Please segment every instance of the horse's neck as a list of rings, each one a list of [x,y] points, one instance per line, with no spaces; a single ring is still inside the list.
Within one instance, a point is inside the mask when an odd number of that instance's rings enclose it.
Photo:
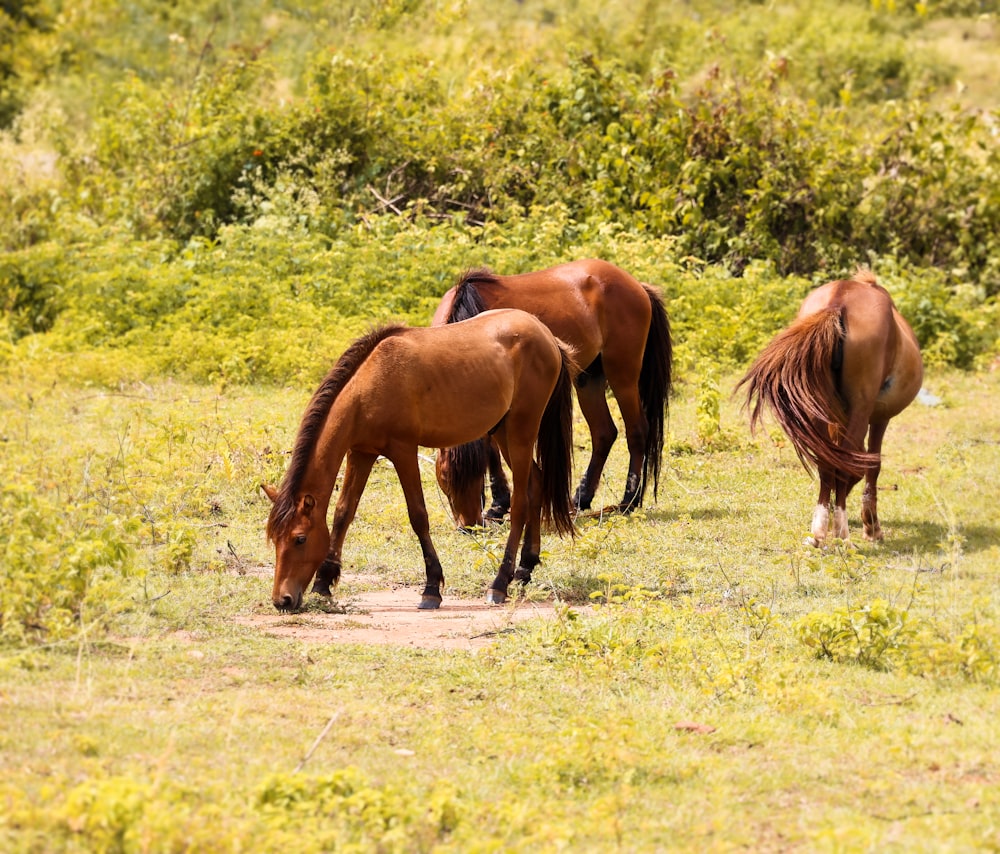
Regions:
[[[343,419],[338,414],[335,404],[317,441],[302,481],[302,492],[312,494],[318,502],[327,507],[333,492],[339,472],[350,446],[350,438],[348,430],[344,429]]]

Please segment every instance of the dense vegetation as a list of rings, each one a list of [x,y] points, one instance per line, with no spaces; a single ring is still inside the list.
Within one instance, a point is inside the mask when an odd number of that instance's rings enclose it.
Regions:
[[[996,346],[993,297],[1000,291],[1000,150],[993,102],[972,108],[947,94],[957,83],[956,58],[936,52],[926,36],[928,16],[957,11],[949,5],[809,4],[802,5],[621,3],[605,14],[601,5],[508,4],[486,11],[461,3],[361,3],[332,12],[320,4],[277,9],[263,19],[237,6],[41,3],[5,15],[5,87],[0,284],[7,342],[49,331],[45,346],[75,352],[132,346],[153,359],[138,372],[183,373],[193,378],[283,379],[300,374],[315,353],[338,349],[363,322],[386,315],[424,322],[435,299],[462,268],[482,263],[513,271],[585,254],[606,255],[666,288],[683,331],[687,298],[697,300],[702,278],[724,276],[786,282],[793,300],[809,280],[834,278],[865,262],[886,276],[929,347],[959,367]],[[780,318],[737,317],[769,332]],[[748,355],[742,344],[719,355],[738,364]],[[292,347],[274,344],[293,328]]]
[[[0,3],[0,713],[15,722],[0,735],[0,847],[16,850],[241,850],[281,846],[397,850],[668,846],[831,849],[923,844],[937,832],[965,847],[996,846],[992,717],[981,714],[1000,679],[995,513],[975,496],[1000,473],[996,375],[983,371],[1000,356],[1000,123],[996,0],[789,2],[359,0],[351,4],[199,2],[41,0]],[[558,620],[507,636],[485,657],[321,650],[270,639],[234,621],[269,611],[260,481],[278,479],[311,386],[351,338],[382,319],[427,323],[440,296],[464,268],[481,265],[512,273],[584,256],[605,257],[664,290],[673,327],[679,384],[671,421],[669,485],[647,514],[582,522],[576,543],[551,543],[542,583],[564,604],[602,603],[594,614],[562,605]],[[923,410],[887,441],[908,472],[886,500],[891,542],[817,552],[801,547],[808,482],[779,434],[749,438],[727,396],[734,379],[816,283],[848,274],[870,264],[916,330],[941,410]],[[349,561],[389,582],[414,584],[419,574],[397,486],[377,473]],[[495,535],[447,539],[447,516],[437,507],[433,528],[455,595],[477,596],[497,550]],[[337,750],[304,775],[290,770],[329,715],[316,701],[335,694],[342,714]],[[729,731],[702,745],[662,736],[679,719],[727,720]],[[372,745],[416,746],[411,772]]]

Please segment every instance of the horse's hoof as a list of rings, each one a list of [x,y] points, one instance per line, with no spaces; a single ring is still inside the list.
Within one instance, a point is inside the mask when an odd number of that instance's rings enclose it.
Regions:
[[[417,609],[424,610],[434,610],[440,608],[442,601],[441,597],[436,597],[423,595]]]
[[[320,596],[328,600],[332,599],[332,591],[328,587],[323,589],[319,589],[314,586],[312,593]]]
[[[822,545],[823,542],[812,536],[809,536],[804,539],[804,544],[811,547],[818,548]]]
[[[507,600],[507,595],[502,591],[490,588],[487,592],[485,599],[486,604],[493,605],[503,605]]]

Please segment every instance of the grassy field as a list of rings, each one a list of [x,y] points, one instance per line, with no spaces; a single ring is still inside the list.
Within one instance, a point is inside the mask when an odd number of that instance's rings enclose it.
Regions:
[[[262,531],[268,507],[256,484],[279,477],[309,389],[214,389],[165,383],[108,390],[61,384],[40,361],[4,378],[0,409],[5,497],[26,488],[61,511],[66,550],[84,542],[98,519],[114,519],[136,550],[130,576],[94,590],[79,630],[45,646],[7,646],[0,657],[0,849],[14,851],[457,850],[996,850],[1000,845],[997,685],[1000,680],[999,519],[994,498],[1000,470],[1000,373],[929,373],[926,384],[940,405],[913,404],[888,430],[879,504],[887,541],[878,547],[860,540],[859,494],[848,505],[855,542],[816,551],[804,545],[817,489],[777,430],[752,439],[723,379],[715,436],[697,418],[712,394],[686,383],[672,405],[670,447],[657,500],[632,517],[581,520],[575,541],[544,537],[545,557],[528,595],[557,601],[555,619],[528,621],[476,653],[277,640],[255,627],[253,617],[270,613],[270,553]],[[422,582],[422,562],[391,467],[379,463],[346,544],[342,599],[369,585],[412,584],[414,604]],[[424,483],[451,598],[478,597],[493,575],[502,529],[471,538],[453,531],[428,463]],[[619,493],[625,452],[616,446],[602,496],[608,502]],[[293,621],[310,622],[324,607],[312,601]]]
[[[0,852],[489,851],[1000,851],[1000,619],[998,483],[1000,479],[1000,223],[996,0],[899,3],[536,0],[488,5],[448,0],[292,4],[39,1],[0,8]],[[639,513],[578,518],[575,539],[546,535],[532,585],[496,614],[510,626],[462,650],[347,642],[330,621],[363,622],[356,604],[375,591],[406,589],[418,603],[424,567],[392,466],[378,462],[346,543],[338,605],[308,597],[302,612],[278,615],[271,603],[273,552],[263,533],[269,505],[259,486],[281,480],[301,414],[325,365],[372,322],[427,322],[443,291],[470,265],[511,273],[587,256],[602,257],[663,288],[672,321],[676,385],[659,490]],[[729,390],[812,285],[849,274],[860,261],[875,269],[922,342],[928,393],[888,427],[879,506],[885,543],[861,540],[859,492],[848,504],[853,541],[806,546],[817,488],[774,423],[754,437]],[[445,568],[447,603],[479,604],[501,558],[505,528],[457,533],[434,481],[431,448],[421,463],[434,540]],[[621,497],[626,455],[620,438],[596,503]],[[583,422],[577,423],[576,475],[590,454]]]

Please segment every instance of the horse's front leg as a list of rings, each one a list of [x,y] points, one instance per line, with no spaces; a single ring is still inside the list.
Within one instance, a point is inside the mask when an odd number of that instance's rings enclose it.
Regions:
[[[347,456],[342,487],[334,512],[334,517],[331,529],[331,543],[328,555],[318,570],[313,585],[312,592],[325,597],[332,597],[332,587],[336,587],[341,575],[341,558],[343,545],[347,531],[355,516],[359,501],[378,455],[364,454],[352,451]]]
[[[428,516],[423,493],[416,447],[408,447],[392,454],[390,458],[394,465],[404,493],[410,524],[420,543],[425,566],[426,582],[418,609],[429,610],[439,608],[442,602],[442,589],[444,585],[443,569],[430,537]]]
[[[596,377],[581,373],[576,380],[577,398],[584,418],[589,428],[591,437],[591,458],[573,497],[574,505],[580,510],[589,510],[591,506],[612,447],[617,439],[618,431],[609,409],[606,395],[607,383],[603,376]]]
[[[504,472],[500,453],[495,442],[490,437],[488,449],[488,465],[491,495],[491,505],[485,514],[485,520],[490,521],[501,521],[510,510],[511,495],[509,485]]]

